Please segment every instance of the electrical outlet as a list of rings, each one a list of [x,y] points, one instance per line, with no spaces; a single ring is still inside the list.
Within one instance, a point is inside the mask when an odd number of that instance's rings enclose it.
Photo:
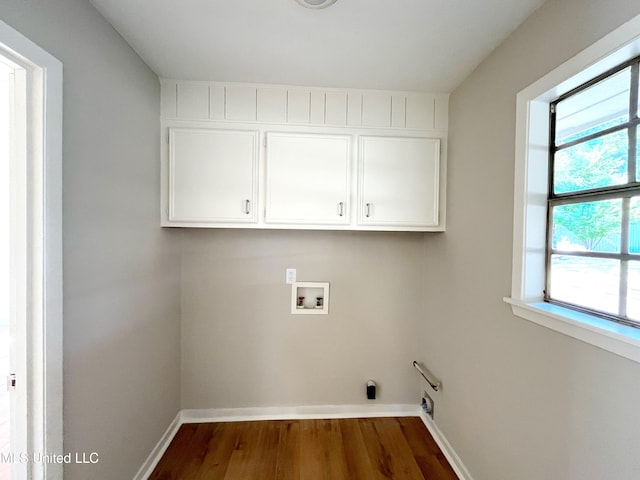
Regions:
[[[286,268],[286,284],[292,284],[296,282],[296,278],[297,274],[296,269],[292,268],[288,268],[287,270]]]
[[[428,391],[423,391],[421,401],[421,407],[424,413],[428,415],[433,419],[434,417],[434,402],[427,392]]]

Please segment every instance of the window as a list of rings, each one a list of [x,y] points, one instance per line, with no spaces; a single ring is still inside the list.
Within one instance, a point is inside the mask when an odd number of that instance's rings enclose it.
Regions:
[[[597,109],[586,109],[580,118],[576,101],[598,94],[598,83],[610,78],[612,82],[622,81],[628,67],[629,85],[634,74],[633,60],[640,51],[640,15],[638,15],[518,93],[516,101],[516,131],[514,177],[513,258],[511,296],[504,299],[510,305],[515,316],[583,341],[640,363],[640,329],[609,319],[619,315],[619,309],[612,315],[599,303],[591,311],[567,307],[574,299],[558,291],[558,277],[547,286],[547,262],[553,255],[553,249],[547,254],[547,243],[551,244],[573,261],[610,260],[627,263],[627,286],[621,285],[622,276],[616,274],[615,304],[626,306],[625,316],[637,319],[635,300],[620,300],[619,291],[623,290],[627,296],[635,288],[634,261],[640,260],[640,252],[635,250],[636,240],[629,237],[633,230],[634,216],[640,194],[634,193],[638,178],[631,170],[637,161],[638,142],[637,103],[628,111],[629,117],[620,120],[619,108],[627,94],[612,102],[610,111],[596,114]],[[618,166],[605,183],[593,178],[578,187],[565,184],[550,185],[550,170],[549,151],[558,143],[559,164],[577,144],[588,143],[591,134],[605,142],[616,136],[627,136],[628,150],[624,156],[627,169]],[[605,250],[604,243],[589,246],[590,250],[584,250],[570,244],[579,244],[574,236],[558,227],[555,232],[547,227],[550,197],[554,202],[551,212],[556,214],[556,223],[560,223],[562,214],[570,210],[565,204],[612,201],[620,211],[620,246],[613,252]],[[552,104],[556,104],[557,143],[555,132],[550,142],[551,117],[549,112]],[[545,301],[545,293],[551,297],[559,293],[563,301]],[[629,105],[632,95],[637,95],[637,82],[635,89],[629,88]],[[612,208],[610,203],[598,203],[592,207]],[[564,114],[573,110],[576,114],[572,120]],[[587,198],[598,193],[603,194],[601,198]],[[626,214],[622,202],[629,202]],[[553,165],[554,170],[562,165]]]
[[[585,83],[561,96],[550,104],[550,150],[545,300],[578,309],[629,325],[640,327],[640,182],[640,173],[637,168],[638,124],[638,71],[640,58],[635,58]]]

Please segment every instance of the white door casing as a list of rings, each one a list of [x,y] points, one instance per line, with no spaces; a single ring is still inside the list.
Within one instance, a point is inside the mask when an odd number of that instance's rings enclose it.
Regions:
[[[31,459],[36,453],[63,454],[62,387],[62,166],[62,67],[61,62],[6,24],[0,21],[0,54],[14,69],[15,85],[11,167],[12,253],[14,265],[14,280],[12,295],[15,302],[14,320],[18,329],[17,369],[16,400],[21,410],[15,417],[23,419],[21,436],[13,447],[13,452],[29,454]],[[18,463],[13,464],[12,480],[33,479],[61,479],[63,474],[62,464],[39,462]]]

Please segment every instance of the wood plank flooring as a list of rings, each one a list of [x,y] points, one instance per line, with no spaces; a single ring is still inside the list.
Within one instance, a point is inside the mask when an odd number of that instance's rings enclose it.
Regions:
[[[149,479],[154,480],[383,480],[458,480],[444,456],[419,417],[387,418],[263,421],[189,424],[182,425]]]

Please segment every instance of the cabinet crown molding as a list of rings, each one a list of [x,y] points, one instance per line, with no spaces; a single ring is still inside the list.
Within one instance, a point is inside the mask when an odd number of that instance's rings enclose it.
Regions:
[[[448,130],[448,94],[415,92],[330,88],[278,85],[195,81],[161,79],[162,102],[161,115],[164,120],[178,120],[238,122],[253,122],[267,124],[369,128],[400,130]]]

